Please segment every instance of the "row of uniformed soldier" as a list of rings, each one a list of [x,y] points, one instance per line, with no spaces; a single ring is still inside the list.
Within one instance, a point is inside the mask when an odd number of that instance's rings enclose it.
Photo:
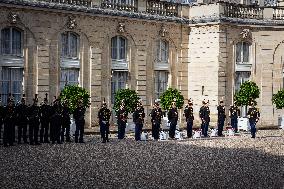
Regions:
[[[66,141],[70,143],[70,112],[66,102],[60,103],[59,99],[55,99],[52,105],[48,105],[47,94],[42,105],[38,107],[38,99],[36,93],[32,106],[27,106],[25,100],[24,94],[19,105],[15,106],[13,98],[11,94],[9,94],[8,103],[6,107],[0,106],[0,130],[2,127],[2,123],[4,124],[4,128],[3,139],[4,146],[12,146],[15,141],[15,126],[18,126],[18,143],[21,144],[23,138],[23,143],[28,143],[27,136],[27,130],[29,130],[29,143],[32,145],[38,145],[41,143],[49,143],[48,137],[50,134],[51,143],[60,143],[64,142],[64,134],[65,132]],[[79,142],[83,143],[84,126],[85,122],[84,118],[85,110],[83,103],[80,99],[78,108],[75,109],[74,116],[76,127],[75,138],[75,142]],[[1,129],[0,131],[0,138],[1,136]],[[40,137],[38,135],[40,131]],[[29,126],[29,129],[26,128]],[[38,139],[40,138],[40,142]]]

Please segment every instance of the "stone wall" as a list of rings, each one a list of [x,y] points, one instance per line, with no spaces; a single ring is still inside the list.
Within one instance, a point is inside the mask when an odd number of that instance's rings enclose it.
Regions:
[[[169,56],[171,81],[170,86],[176,87],[182,91],[183,95],[187,98],[187,61],[188,27],[180,24],[154,21],[150,21],[127,18],[92,15],[82,13],[46,10],[45,9],[37,10],[38,9],[0,7],[0,24],[1,28],[11,26],[20,28],[24,33],[24,55],[25,61],[24,78],[24,86],[28,101],[30,104],[34,93],[38,93],[40,102],[42,101],[46,92],[49,93],[49,101],[60,92],[59,85],[59,76],[60,78],[59,66],[61,49],[60,36],[64,31],[71,31],[77,34],[80,39],[80,50],[79,54],[80,64],[80,85],[86,88],[91,93],[91,106],[87,114],[87,126],[97,125],[97,112],[104,97],[110,105],[111,87],[111,69],[110,46],[111,38],[117,35],[127,38],[128,42],[128,54],[130,78],[128,82],[129,88],[136,90],[143,101],[143,105],[145,105],[147,115],[152,107],[154,99],[154,75],[153,66],[155,62],[156,50],[156,42],[161,39],[168,40],[170,49]],[[7,16],[12,12],[18,15],[16,23],[11,24]],[[75,28],[68,28],[68,23],[69,17],[75,20],[76,24]],[[125,32],[118,32],[118,23],[122,23],[125,27]],[[165,35],[161,36],[161,32],[162,27],[166,29]]]

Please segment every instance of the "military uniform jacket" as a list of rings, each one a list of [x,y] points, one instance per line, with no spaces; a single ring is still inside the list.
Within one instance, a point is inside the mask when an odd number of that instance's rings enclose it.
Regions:
[[[202,110],[202,119],[207,122],[210,122],[210,111],[209,107],[204,107]]]
[[[76,122],[86,121],[85,120],[84,118],[86,109],[83,107],[77,107],[74,111],[73,116]]]
[[[100,122],[104,122],[102,121],[106,122],[110,122],[109,121],[111,115],[111,111],[107,108],[101,108],[98,113],[98,117]]]
[[[203,119],[203,112],[205,107],[203,106],[202,105],[199,111],[199,115],[200,119]]]
[[[3,123],[6,124],[15,124],[16,122],[16,114],[15,107],[13,106],[7,106],[2,110],[4,110]]]
[[[3,123],[4,115],[4,108],[1,104],[0,107],[0,124],[2,124]],[[2,125],[0,125],[0,126],[1,126]]]
[[[143,124],[144,120],[145,114],[143,110],[144,109],[140,109],[138,110],[136,109],[133,114],[133,122],[136,124]]]
[[[39,106],[35,105],[31,105],[33,106],[29,107],[29,113],[28,117],[29,119],[29,123],[40,124],[40,110]]]
[[[50,118],[52,115],[52,107],[46,104],[44,104],[40,106],[40,119],[42,123],[47,122],[49,122]]]
[[[190,121],[194,120],[193,109],[194,108],[190,107],[188,105],[185,107],[184,114],[186,118],[186,121]]]
[[[56,126],[61,126],[61,113],[60,106],[56,105],[54,105],[50,108],[52,109],[51,113],[50,122],[51,127]]]
[[[24,104],[20,104],[16,107],[17,123],[18,124],[27,124],[28,122],[28,106]]]
[[[62,124],[65,125],[70,125],[71,121],[70,120],[70,111],[68,107],[66,106],[62,106],[62,114],[61,112],[62,120]]]
[[[116,121],[121,122],[125,122],[126,124],[127,120],[127,113],[125,109],[119,109],[117,113],[117,118],[118,120]]]
[[[161,108],[156,109],[155,107],[151,112],[150,114],[151,116],[151,122],[154,124],[159,124],[161,123],[162,115],[163,117],[162,112]]]
[[[168,115],[168,120],[172,122],[173,121],[178,121],[178,115],[177,108],[173,108],[169,110]]]
[[[240,111],[238,107],[236,106],[232,106],[234,107],[230,107],[229,111],[230,115],[230,118],[233,119],[237,119],[238,117],[239,115],[240,117]]]
[[[218,114],[218,120],[225,120],[226,116],[225,113],[225,107],[221,105],[220,104],[217,108]]]
[[[252,122],[257,122],[260,116],[260,113],[258,109],[254,107],[250,108],[249,107],[248,113],[249,121],[251,122],[254,121]]]

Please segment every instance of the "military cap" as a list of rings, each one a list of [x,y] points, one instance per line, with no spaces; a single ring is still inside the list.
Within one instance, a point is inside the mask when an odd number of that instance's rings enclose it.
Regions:
[[[35,94],[35,98],[33,100],[34,102],[38,102],[38,94]]]
[[[191,98],[189,100],[188,98],[188,103],[189,105],[193,105],[193,102]]]

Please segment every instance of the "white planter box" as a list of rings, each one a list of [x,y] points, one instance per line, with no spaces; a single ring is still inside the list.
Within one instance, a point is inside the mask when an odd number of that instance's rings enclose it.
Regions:
[[[281,121],[280,128],[284,129],[284,115],[281,117]]]
[[[167,117],[163,117],[161,121],[161,127],[163,130],[167,130],[170,129],[170,123],[168,123],[168,118]],[[177,123],[176,129],[179,130],[179,123]]]
[[[238,118],[238,130],[240,130],[249,131],[250,129],[249,119],[247,118]]]
[[[135,132],[135,124],[132,122],[128,123],[126,123],[126,132]]]

